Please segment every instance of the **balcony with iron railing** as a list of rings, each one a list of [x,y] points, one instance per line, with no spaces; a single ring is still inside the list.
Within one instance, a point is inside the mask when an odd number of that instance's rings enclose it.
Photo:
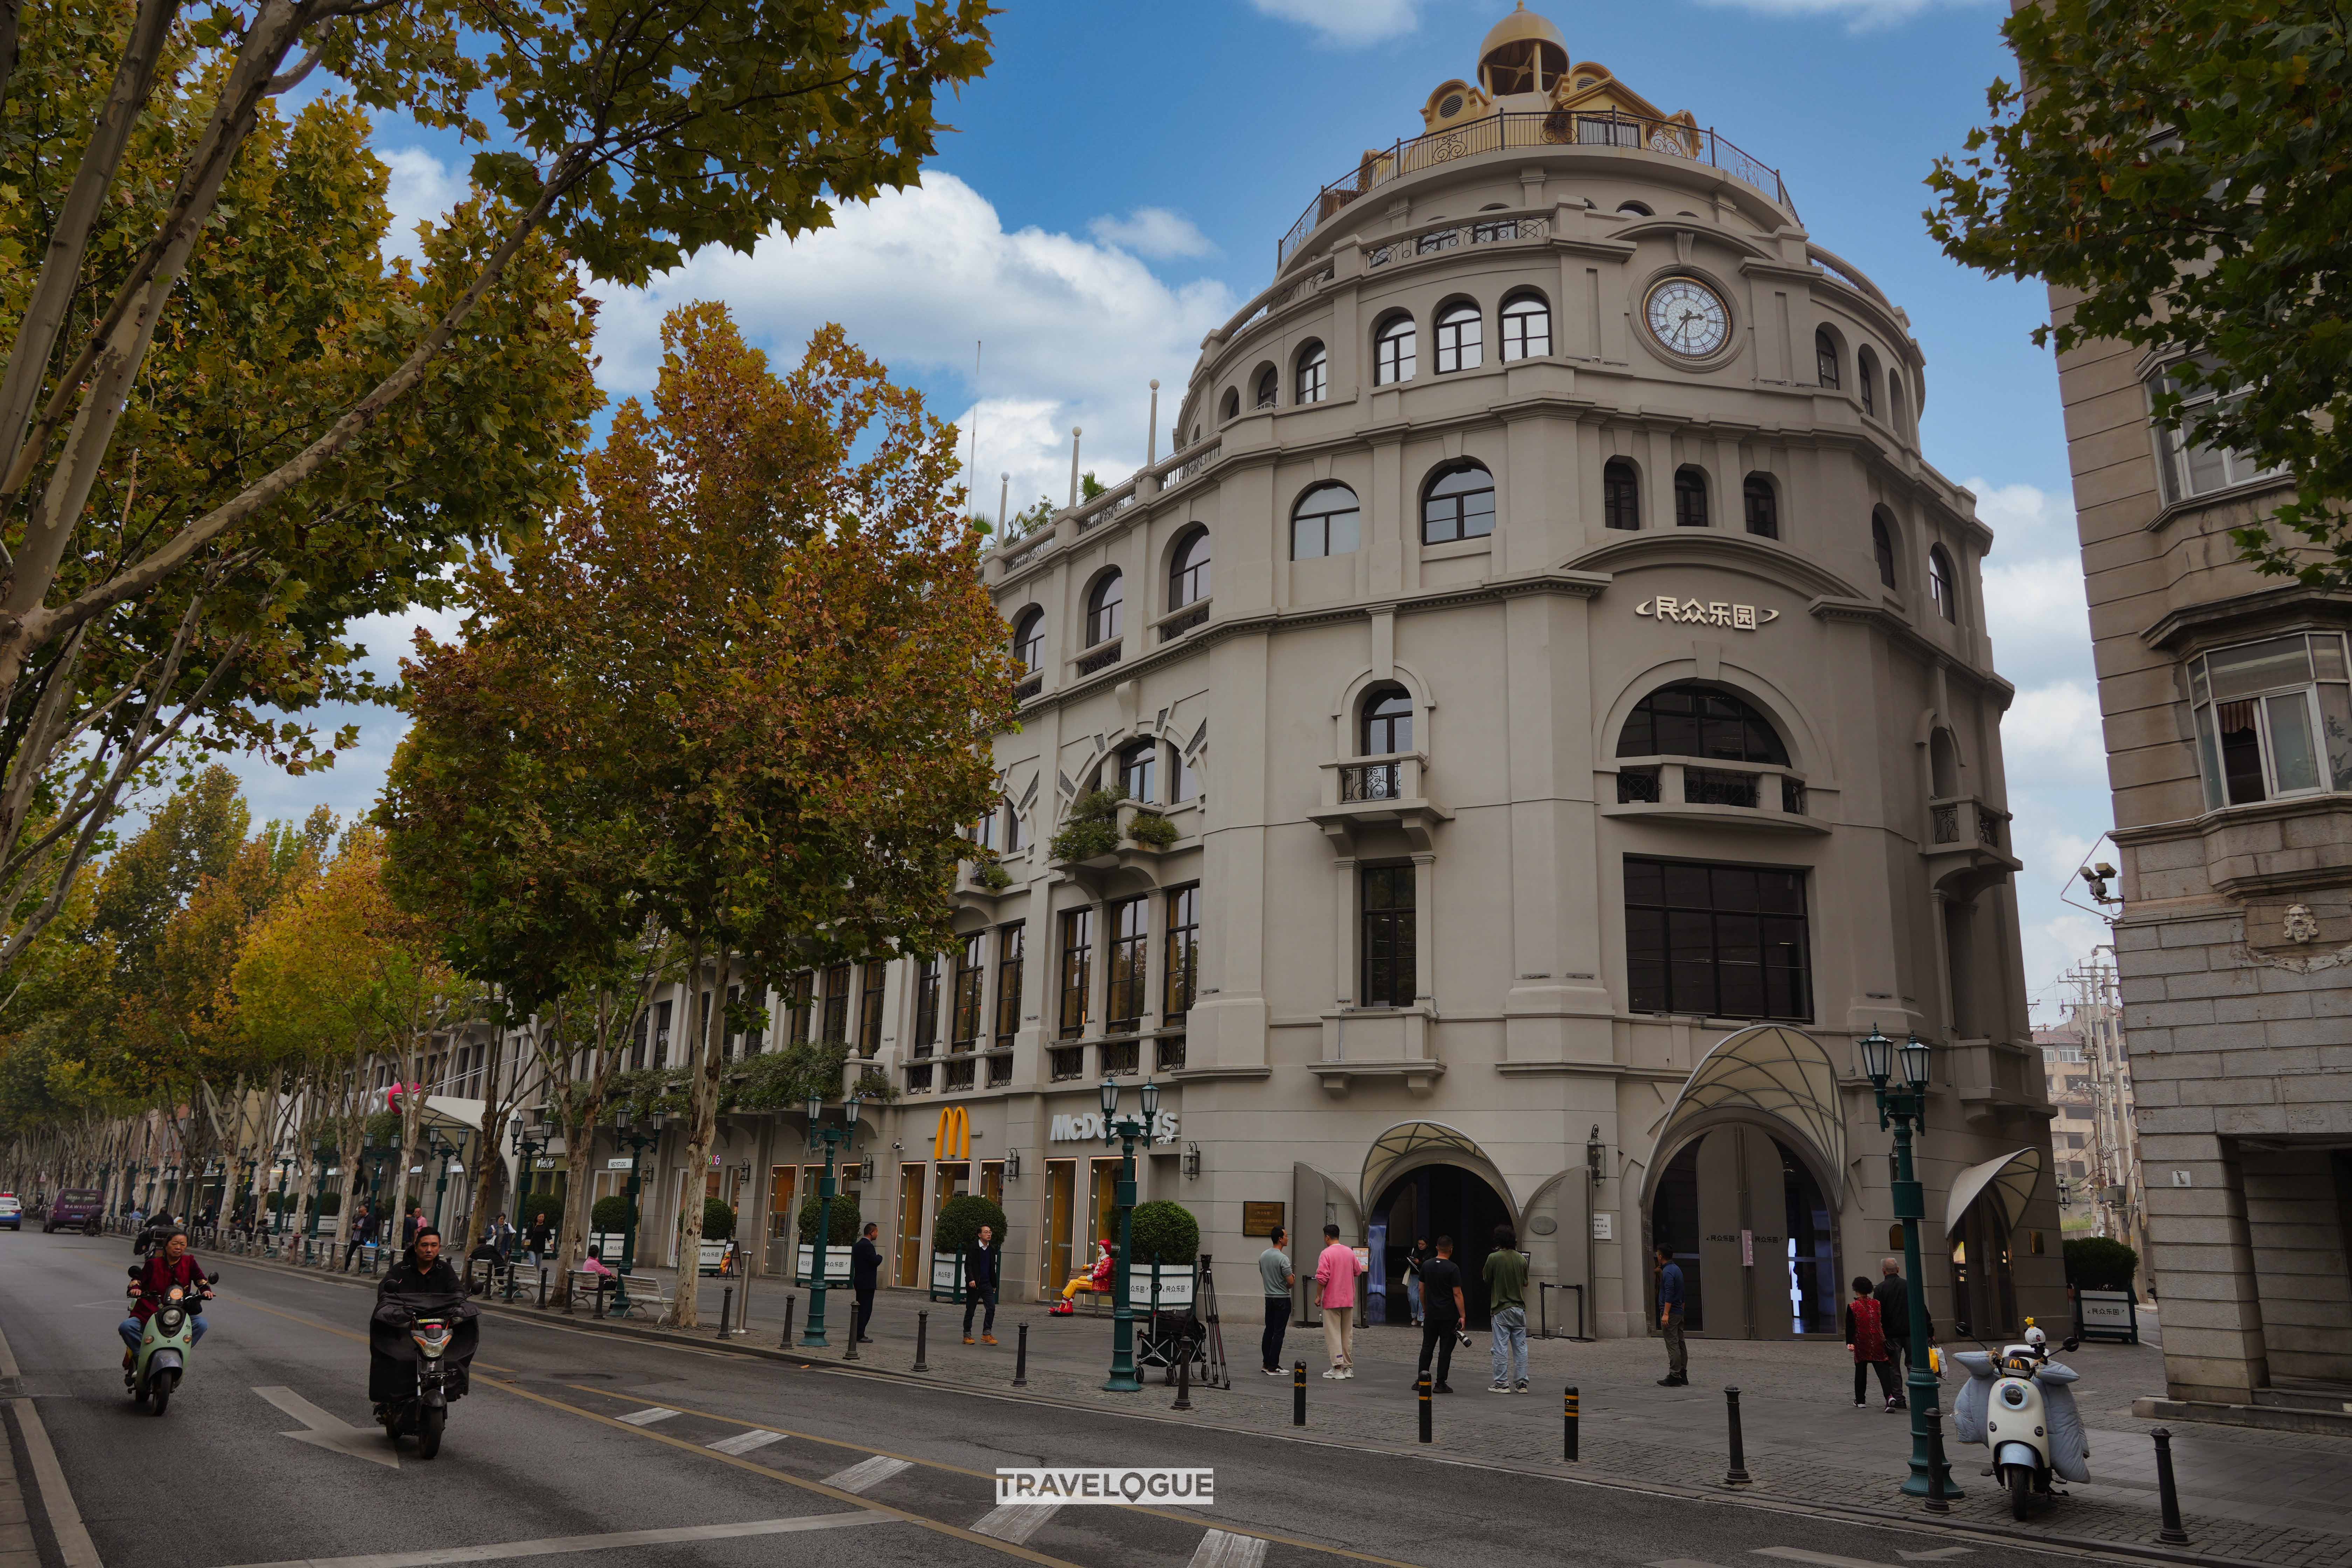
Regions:
[[[1367,153],[1350,174],[1321,188],[1277,246],[1277,272],[1286,266],[1321,225],[1360,197],[1399,179],[1482,154],[1545,149],[1609,150],[1668,158],[1717,169],[1759,190],[1794,216],[1795,213],[1780,174],[1708,129],[1613,110],[1581,112],[1560,110],[1505,112],[1397,142],[1386,151]]]
[[[1780,830],[1827,832],[1827,825],[1809,814],[1809,793],[1803,780],[1784,767],[1716,760],[1700,763],[1681,758],[1620,758],[1615,765],[1613,792],[1604,789],[1605,816],[1637,816],[1698,822],[1738,821]]]
[[[1221,437],[1212,435],[1148,466],[1118,485],[1058,511],[1026,532],[1001,541],[989,554],[992,583],[1025,570],[1076,539],[1119,518],[1141,503],[1180,487],[1215,466],[1223,455]]]
[[[1416,849],[1428,849],[1435,828],[1454,815],[1430,797],[1426,753],[1411,752],[1330,761],[1319,764],[1321,775],[1320,805],[1308,815],[1346,853],[1363,831],[1382,826],[1399,827]]]
[[[1927,840],[1920,847],[1933,883],[1956,896],[1964,897],[2021,868],[2022,863],[2010,852],[2009,815],[1975,797],[1935,797],[1927,803]]]

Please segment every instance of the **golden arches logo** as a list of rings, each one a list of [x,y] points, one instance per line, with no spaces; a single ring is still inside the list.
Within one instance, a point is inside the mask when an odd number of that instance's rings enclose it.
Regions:
[[[971,1156],[971,1138],[967,1109],[959,1104],[941,1109],[934,1142],[934,1160],[969,1160]]]

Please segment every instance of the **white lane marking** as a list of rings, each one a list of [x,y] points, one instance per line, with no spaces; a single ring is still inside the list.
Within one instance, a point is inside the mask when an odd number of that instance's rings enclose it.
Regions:
[[[1716,1564],[1700,1560],[1682,1558],[1673,1558],[1655,1561],[1645,1564],[1643,1568],[1718,1568]]]
[[[754,1428],[706,1445],[709,1449],[734,1456],[739,1456],[783,1439],[784,1434],[770,1430]]]
[[[378,1428],[357,1428],[346,1424],[286,1386],[256,1386],[252,1391],[286,1415],[302,1423],[305,1430],[279,1434],[314,1447],[396,1469],[400,1468],[397,1449]]]
[[[824,1514],[729,1524],[708,1524],[595,1535],[554,1538],[335,1558],[312,1558],[240,1565],[244,1568],[439,1568],[444,1565],[778,1534],[900,1522],[895,1515],[861,1510],[849,1510]]]
[[[1206,1532],[1190,1563],[1189,1568],[1262,1568],[1268,1544],[1265,1539],[1212,1530]]]
[[[1947,1560],[1971,1553],[1975,1549],[1957,1545],[1935,1550],[1916,1552],[1898,1551],[1897,1555],[1906,1561],[1916,1562],[1932,1562]]]
[[[1820,1568],[1885,1568],[1883,1563],[1874,1564],[1864,1560],[1822,1553],[1792,1547],[1769,1547],[1756,1550],[1751,1553],[1816,1565]]]
[[[667,1407],[654,1406],[616,1417],[620,1423],[638,1426],[646,1426],[677,1416],[680,1412]]]
[[[878,1483],[911,1468],[911,1462],[880,1456],[875,1456],[827,1477],[821,1484],[854,1494],[860,1494]]]
[[[975,1532],[1014,1544],[1024,1544],[1045,1522],[1061,1510],[1060,1503],[1027,1504],[1002,1504],[983,1516],[971,1528]]]
[[[12,1400],[42,1500],[65,1568],[102,1568],[102,1562],[79,1512],[52,1444],[31,1399],[21,1397]],[[5,1358],[6,1376],[17,1375],[13,1355]]]

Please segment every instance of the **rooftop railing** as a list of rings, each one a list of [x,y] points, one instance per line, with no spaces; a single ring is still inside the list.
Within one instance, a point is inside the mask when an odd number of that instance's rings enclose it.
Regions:
[[[1615,147],[1685,158],[1725,172],[1763,192],[1793,214],[1780,174],[1708,129],[1615,111],[1582,112],[1553,110],[1506,112],[1398,142],[1385,152],[1368,153],[1351,174],[1323,187],[1277,246],[1277,271],[1284,268],[1320,224],[1357,198],[1397,178],[1460,159],[1508,149],[1555,146]]]

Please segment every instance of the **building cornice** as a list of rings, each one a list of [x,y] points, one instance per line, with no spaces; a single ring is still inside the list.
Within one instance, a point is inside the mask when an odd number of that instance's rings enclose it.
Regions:
[[[2352,625],[2352,593],[2294,584],[2183,605],[2166,614],[2139,633],[2140,640],[2151,649],[2179,654],[2245,635],[2293,629],[2291,624],[2316,623],[2338,626]]]

